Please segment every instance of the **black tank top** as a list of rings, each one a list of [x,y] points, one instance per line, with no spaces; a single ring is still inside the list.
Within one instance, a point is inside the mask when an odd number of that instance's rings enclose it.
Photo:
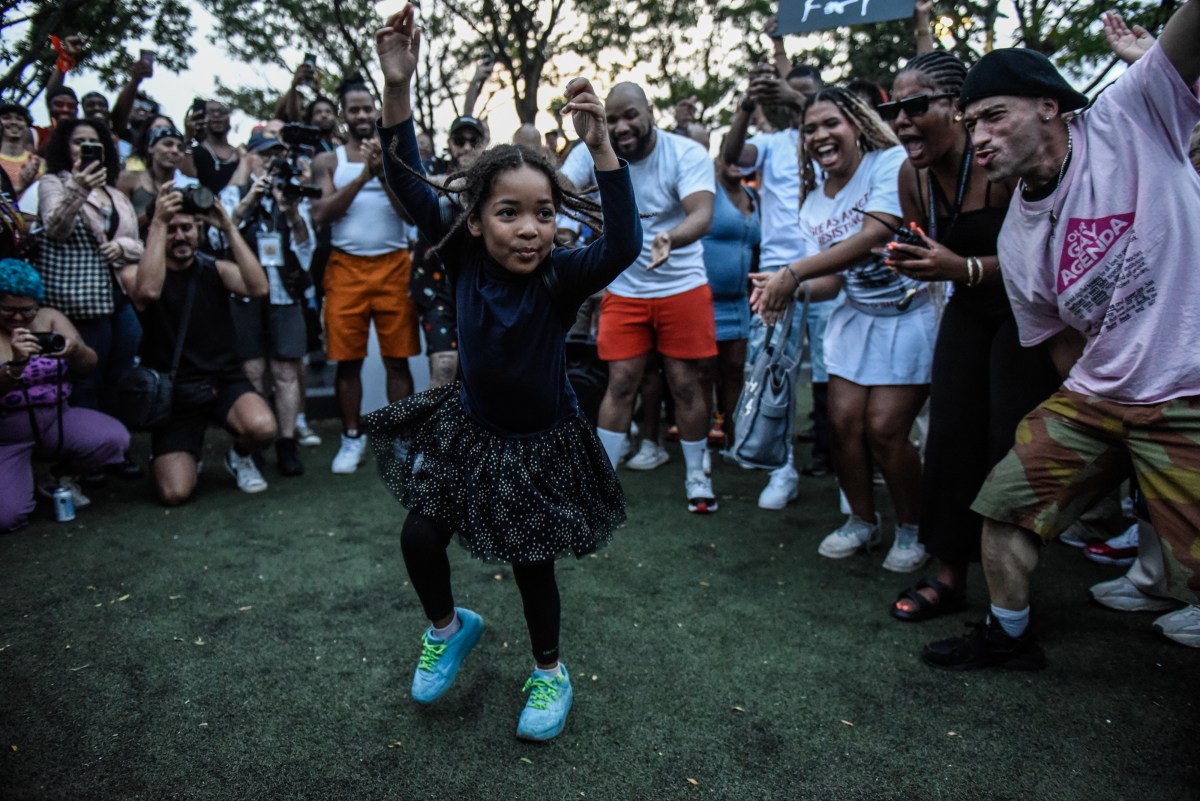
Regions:
[[[959,213],[956,219],[950,214],[939,215],[937,221],[939,242],[960,256],[995,256],[998,251],[998,239],[1007,211],[1006,207],[992,206],[990,200],[992,185],[989,181],[986,189],[984,208]],[[950,301],[963,308],[997,321],[1012,314],[1003,281],[994,281],[971,287],[962,282],[955,282],[953,294]],[[933,181],[937,209],[951,211],[954,206],[944,195],[938,183]],[[922,206],[927,203],[927,198],[921,193]],[[928,208],[922,208],[923,214],[928,219]]]

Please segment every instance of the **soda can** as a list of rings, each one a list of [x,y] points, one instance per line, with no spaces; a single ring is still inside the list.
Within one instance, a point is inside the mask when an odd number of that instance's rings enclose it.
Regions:
[[[67,522],[75,519],[75,508],[72,491],[66,487],[59,487],[53,493],[53,498],[56,520],[59,522]]]

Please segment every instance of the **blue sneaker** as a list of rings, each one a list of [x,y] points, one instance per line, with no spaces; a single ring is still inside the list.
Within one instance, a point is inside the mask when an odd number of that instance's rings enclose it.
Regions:
[[[535,741],[547,741],[557,736],[563,730],[573,699],[573,690],[566,667],[560,663],[561,676],[551,677],[540,675],[536,671],[525,684],[522,691],[529,691],[529,697],[518,722],[517,735],[521,739]]]
[[[426,630],[422,636],[422,650],[412,683],[411,696],[418,703],[427,704],[436,700],[452,685],[462,661],[480,639],[484,626],[482,617],[468,609],[455,607],[462,628],[445,642],[432,639],[431,628]]]

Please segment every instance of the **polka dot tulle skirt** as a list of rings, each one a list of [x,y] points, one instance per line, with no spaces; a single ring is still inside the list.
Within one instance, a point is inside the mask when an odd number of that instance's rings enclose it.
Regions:
[[[458,383],[419,393],[365,416],[362,421],[373,448],[383,482],[406,508],[430,517],[451,528],[462,544],[477,558],[491,562],[524,563],[592,553],[611,539],[613,530],[625,520],[625,503],[622,489],[590,424],[579,415],[544,433],[526,438],[505,438],[485,428],[467,416],[460,399]]]

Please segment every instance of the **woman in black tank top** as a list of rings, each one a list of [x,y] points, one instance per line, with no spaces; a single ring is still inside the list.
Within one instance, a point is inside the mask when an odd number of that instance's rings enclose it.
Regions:
[[[922,280],[948,282],[950,297],[944,310],[934,355],[929,424],[922,480],[920,540],[910,551],[909,570],[919,569],[928,553],[938,559],[937,574],[900,593],[890,613],[903,621],[920,621],[964,607],[968,563],[979,560],[982,518],[969,508],[991,468],[1012,447],[1018,422],[1061,383],[1044,347],[1022,348],[1000,274],[996,245],[1013,187],[989,182],[981,169],[972,169],[973,150],[953,104],[966,74],[966,66],[951,54],[936,50],[911,59],[894,81],[893,102],[881,106],[910,156],[901,170],[899,190],[906,222],[924,229],[929,250],[896,244],[891,251],[891,265],[900,273]]]

